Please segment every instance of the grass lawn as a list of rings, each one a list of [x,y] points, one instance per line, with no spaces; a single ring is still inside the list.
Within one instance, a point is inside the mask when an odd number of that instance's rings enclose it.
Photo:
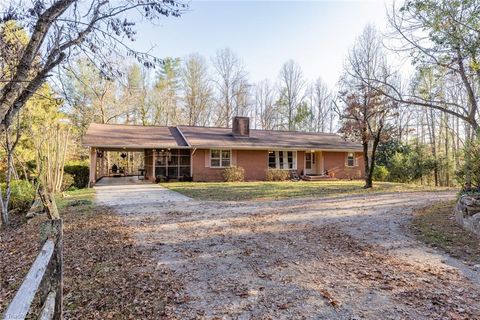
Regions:
[[[477,236],[465,230],[458,225],[455,220],[453,211],[455,203],[454,201],[446,201],[418,210],[413,220],[411,226],[418,239],[430,245],[441,249],[452,256],[474,264],[480,264],[480,242]]]
[[[61,210],[65,208],[76,204],[81,205],[92,205],[94,197],[95,192],[93,188],[87,188],[83,189],[79,189],[65,192],[65,197],[60,195],[56,196],[56,203],[59,210]]]
[[[258,200],[273,200],[300,197],[323,197],[348,194],[362,194],[388,192],[431,191],[456,190],[452,189],[407,184],[384,182],[375,182],[373,189],[367,190],[363,189],[364,182],[359,180],[357,181],[301,181],[295,182],[291,181],[281,182],[237,182],[233,183],[219,182],[212,183],[196,182],[184,182],[162,183],[162,186],[196,199],[208,200],[225,201]]]

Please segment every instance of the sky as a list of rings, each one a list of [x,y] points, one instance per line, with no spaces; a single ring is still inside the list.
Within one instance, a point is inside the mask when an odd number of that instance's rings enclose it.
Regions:
[[[191,53],[197,52],[209,58],[220,48],[229,47],[243,60],[252,82],[260,81],[266,78],[273,80],[277,79],[282,64],[291,58],[299,63],[307,79],[312,80],[321,77],[330,87],[336,84],[341,73],[345,58],[356,37],[361,33],[364,26],[370,23],[376,25],[379,30],[386,31],[387,26],[386,9],[390,7],[390,1],[386,4],[384,0],[344,1],[227,1],[208,1],[192,0],[187,12],[180,18],[167,18],[154,26],[148,23],[141,23],[135,47],[140,50],[151,49],[150,53],[158,57],[184,57]]]

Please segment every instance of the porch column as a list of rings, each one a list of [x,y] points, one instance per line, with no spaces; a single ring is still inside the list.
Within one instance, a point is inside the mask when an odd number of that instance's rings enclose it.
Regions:
[[[89,182],[89,186],[91,187],[95,184],[96,180],[96,163],[97,161],[96,148],[92,147],[90,149],[90,163]]]
[[[156,153],[156,149],[153,149],[152,152],[152,183],[155,183],[156,177],[155,169],[156,165],[156,157],[155,159]]]
[[[316,151],[315,154],[315,159],[316,163],[315,165],[316,169],[316,173],[319,174],[323,175],[324,174],[323,161],[323,156],[322,151]]]
[[[102,158],[100,159],[101,169],[101,177],[105,177],[107,174],[106,166],[105,164],[105,160],[106,152],[104,151],[102,151]]]

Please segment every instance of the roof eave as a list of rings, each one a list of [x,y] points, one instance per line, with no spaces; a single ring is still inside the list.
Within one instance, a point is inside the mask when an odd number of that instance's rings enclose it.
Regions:
[[[361,147],[355,148],[357,147],[333,148],[323,148],[302,146],[298,147],[283,147],[277,146],[279,147],[263,146],[246,146],[224,145],[198,145],[192,144],[192,148],[203,149],[221,149],[246,150],[281,150],[304,151],[311,151],[309,150],[318,151],[345,152],[363,152],[363,149]]]
[[[122,149],[173,149],[191,149],[191,147],[189,146],[164,146],[166,145],[149,146],[137,145],[139,146],[127,145],[99,145],[95,144],[83,143],[83,146],[87,147],[100,148],[109,149],[107,148]]]

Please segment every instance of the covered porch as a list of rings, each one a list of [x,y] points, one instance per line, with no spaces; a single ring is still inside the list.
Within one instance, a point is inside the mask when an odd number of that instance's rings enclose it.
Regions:
[[[361,176],[359,164],[364,160],[362,154],[353,150],[306,150],[304,153],[304,168],[303,173],[301,176],[303,180],[310,181],[335,180],[349,178],[353,178]]]
[[[328,173],[325,172],[324,160],[323,156],[323,152],[318,150],[308,150],[310,151],[305,151],[305,162],[304,166],[305,170],[303,175],[308,177],[309,176],[321,176],[326,175],[324,176],[328,177]]]
[[[111,184],[154,183],[161,181],[191,181],[191,153],[190,149],[169,148],[149,149],[124,148],[120,149],[114,148],[99,148],[91,147],[90,152],[90,185],[92,186],[104,179]]]
[[[188,180],[191,175],[191,148],[176,128],[172,127],[163,127],[134,125],[100,124],[92,123],[83,138],[83,144],[89,147],[90,169],[89,184],[93,187],[101,178],[117,179],[118,183],[136,181],[131,179],[118,179],[120,178],[133,177],[146,183],[155,183],[156,181],[176,179],[181,180]]]
[[[304,169],[305,167],[304,173],[301,178],[306,181],[312,181],[339,180],[332,175],[325,166],[324,151],[320,150],[310,150],[305,152],[305,158]]]
[[[146,163],[145,158],[145,150],[137,148],[119,148],[97,147],[90,147],[90,173],[89,182],[90,186],[94,185],[101,179],[105,179],[109,181],[117,181],[116,184],[123,182],[144,181],[152,180],[145,174],[145,167]]]

